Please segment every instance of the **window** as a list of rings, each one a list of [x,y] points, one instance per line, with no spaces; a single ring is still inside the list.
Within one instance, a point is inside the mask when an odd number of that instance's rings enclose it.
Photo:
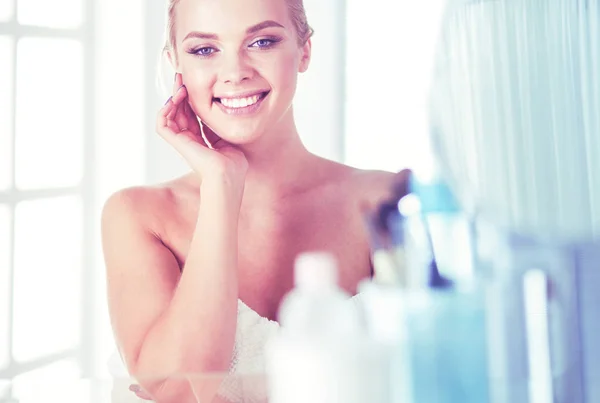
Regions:
[[[11,299],[10,275],[11,249],[10,233],[12,228],[12,224],[10,218],[10,211],[8,205],[0,205],[0,329],[10,329],[9,322],[10,315],[9,310]],[[9,339],[9,334],[5,331],[0,331],[0,368],[6,368],[10,362]]]
[[[17,0],[17,22],[22,25],[38,26],[62,29],[76,29],[82,27],[83,23],[83,11],[84,1],[80,0],[54,0],[50,1],[44,0]]]
[[[73,360],[63,360],[47,365],[17,376],[13,380],[11,384],[12,394],[13,398],[19,402],[43,402],[41,401],[68,403],[86,403],[91,402],[92,394],[88,385],[84,382],[78,381],[79,373],[79,364]]]
[[[14,55],[14,38],[6,35],[3,35],[0,30],[0,134],[0,173],[0,191],[5,191],[10,187],[12,178],[12,137],[13,105],[13,98],[12,94],[13,90],[12,79],[13,77],[14,63],[13,59]],[[0,4],[5,4],[8,2],[3,2]]]
[[[89,249],[89,232],[95,218],[90,212],[94,181],[90,167],[93,160],[89,143],[93,138],[91,84],[93,80],[92,46],[91,0],[2,0],[0,4],[0,330],[0,378],[28,380],[43,368],[55,368],[54,377],[69,376],[74,370],[85,373],[90,360],[83,352],[91,343],[82,320],[86,306],[88,257],[81,251]],[[58,365],[67,361],[71,365]]]
[[[374,0],[368,1],[348,0],[346,7],[346,77],[345,163],[362,168],[390,170],[394,171],[406,167],[414,168],[427,163],[431,157],[428,150],[428,130],[426,106],[433,57],[444,0],[424,1],[404,1]]]
[[[0,22],[5,22],[9,21],[12,17],[14,10],[14,5],[13,1],[2,1],[4,2],[0,2]]]

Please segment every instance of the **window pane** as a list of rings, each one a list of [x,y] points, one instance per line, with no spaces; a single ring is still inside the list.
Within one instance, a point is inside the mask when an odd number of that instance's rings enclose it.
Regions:
[[[0,36],[0,191],[10,187],[12,180],[12,136],[13,132],[12,128],[13,110],[13,59],[13,40],[7,36]],[[4,0],[0,0],[0,4],[10,3]]]
[[[0,380],[0,402],[10,402],[9,397],[10,392],[11,388],[11,382],[7,380]]]
[[[439,22],[446,0],[407,1],[370,0],[370,1],[347,1],[346,40],[346,79],[345,162],[358,167],[372,169],[396,170],[407,166],[417,168],[429,155],[427,109],[428,89]],[[375,19],[364,18],[375,9],[386,10]],[[378,85],[373,85],[373,81],[364,79],[375,74],[380,81]],[[373,40],[373,38],[394,38],[393,41],[383,40]],[[364,57],[366,48],[370,57]],[[395,51],[390,51],[392,45]]]
[[[20,362],[28,361],[47,355],[78,347],[80,332],[80,309],[82,258],[82,211],[80,199],[76,197],[61,197],[51,199],[21,202],[17,205],[15,213],[15,250],[13,326],[13,357]]]
[[[78,379],[80,376],[79,366],[75,360],[64,360],[15,377],[12,383],[13,391],[13,398],[21,403],[57,402],[64,403],[85,403],[90,401],[90,391],[87,383],[82,382]]]
[[[18,16],[18,21],[20,24],[41,26],[57,28],[76,28],[82,24],[83,9],[82,0],[18,0],[17,6]]]
[[[9,319],[10,287],[10,247],[11,223],[9,206],[4,205],[0,205],[0,329],[10,329]],[[8,338],[9,332],[4,330],[0,330],[0,369],[5,368],[9,362]]]
[[[0,21],[3,22],[10,20],[13,16],[14,10],[14,0],[0,0]]]
[[[17,49],[16,151],[16,184],[18,188],[27,189],[70,186],[78,183],[82,175],[83,144],[82,47],[79,42],[65,39],[35,38],[24,38],[18,42]]]

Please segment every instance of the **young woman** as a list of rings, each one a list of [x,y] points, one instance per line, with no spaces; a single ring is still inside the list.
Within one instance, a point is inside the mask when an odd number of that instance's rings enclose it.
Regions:
[[[157,132],[183,156],[192,170],[187,175],[157,186],[129,188],[111,195],[103,210],[103,246],[107,269],[110,312],[118,347],[129,372],[139,380],[145,395],[161,402],[193,400],[192,392],[185,382],[169,378],[170,374],[229,372],[234,356],[238,323],[239,307],[274,321],[280,300],[293,286],[293,261],[301,251],[328,250],[339,259],[341,287],[354,294],[358,282],[371,274],[370,251],[360,208],[378,203],[392,190],[392,181],[405,181],[408,175],[359,170],[312,155],[302,144],[294,122],[292,105],[298,74],[308,69],[311,53],[310,29],[301,0],[168,0],[168,41],[165,52],[177,73],[172,96],[158,114]],[[155,381],[142,380],[151,375]]]

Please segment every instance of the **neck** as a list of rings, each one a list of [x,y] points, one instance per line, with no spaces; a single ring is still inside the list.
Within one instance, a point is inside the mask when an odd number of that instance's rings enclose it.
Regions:
[[[246,178],[245,199],[250,200],[264,201],[271,199],[277,199],[301,191],[305,188],[312,175],[308,172],[315,169],[316,162],[321,160],[309,152],[302,143],[290,112],[290,117],[282,120],[280,124],[269,132],[264,134],[260,140],[254,143],[245,145],[242,149],[248,161],[249,166]]]

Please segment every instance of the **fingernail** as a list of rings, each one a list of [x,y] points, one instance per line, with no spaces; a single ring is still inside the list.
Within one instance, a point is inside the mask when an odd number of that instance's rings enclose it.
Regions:
[[[182,85],[178,88],[177,92],[179,92],[183,87],[184,89],[185,85]]]
[[[168,98],[164,105],[165,106],[171,101],[173,97],[172,96]]]
[[[129,390],[136,393],[140,391],[141,390],[139,386],[137,385],[131,385],[129,388]]]
[[[176,72],[174,77],[174,81],[176,81],[178,73]]]

